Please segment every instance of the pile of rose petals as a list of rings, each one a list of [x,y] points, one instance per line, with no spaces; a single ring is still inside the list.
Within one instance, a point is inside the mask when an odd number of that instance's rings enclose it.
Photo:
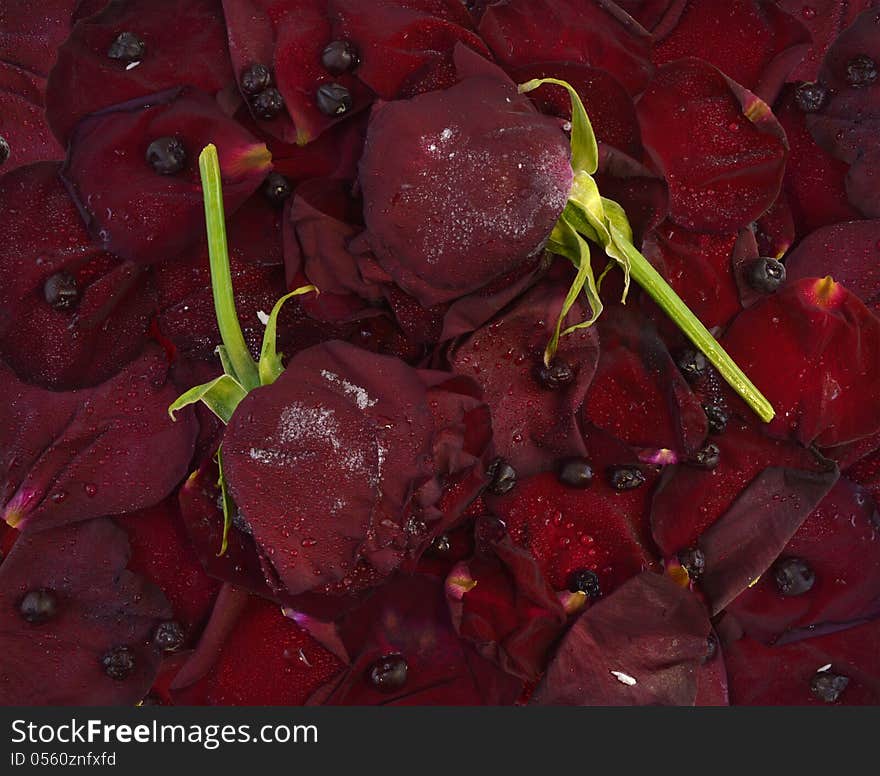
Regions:
[[[49,0],[0,0],[0,632],[0,704],[310,704],[839,705],[880,703],[880,3],[872,0],[500,0]],[[575,271],[544,248],[571,187],[569,96],[555,85],[520,96],[515,84],[543,77],[566,79],[583,99],[599,142],[598,189],[628,212],[636,244],[773,404],[777,417],[763,425],[637,286],[621,305],[622,274],[612,271],[601,286],[605,312],[593,326],[565,335],[549,367],[541,360]],[[242,400],[227,427],[203,405],[167,415],[176,396],[221,374],[197,156],[208,142],[219,148],[234,294],[245,341],[257,357],[267,314],[284,293],[311,282],[321,291],[288,301],[277,322],[286,371]],[[220,444],[230,522],[226,529],[217,455]],[[567,315],[571,325],[591,314],[583,297]]]

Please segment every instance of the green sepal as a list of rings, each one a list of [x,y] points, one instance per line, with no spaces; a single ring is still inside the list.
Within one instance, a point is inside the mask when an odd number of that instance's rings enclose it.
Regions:
[[[220,551],[217,553],[217,557],[223,556],[226,552],[228,548],[228,537],[234,510],[234,505],[227,489],[222,464],[222,444],[218,449],[215,459],[218,466],[218,480],[217,484],[221,492],[221,499],[224,522]]]
[[[258,368],[259,376],[261,385],[268,385],[274,382],[283,371],[282,358],[283,354],[277,352],[277,318],[285,302],[290,298],[319,290],[313,285],[307,285],[298,288],[282,297],[276,302],[267,320],[262,345]]]
[[[169,406],[168,411],[172,420],[176,420],[174,413],[185,407],[202,401],[205,405],[226,424],[241,401],[248,394],[245,390],[234,378],[227,374],[223,375],[207,383],[196,386],[185,392],[174,402]]]
[[[568,291],[554,328],[554,332],[544,352],[544,364],[549,366],[557,351],[560,337],[578,329],[591,326],[597,319],[603,310],[603,306],[592,269],[590,247],[586,240],[573,228],[563,215],[554,228],[548,248],[569,258],[577,268],[577,274]],[[561,326],[578,297],[583,291],[586,295],[592,313],[589,319],[570,326],[563,331]]]
[[[565,81],[553,78],[542,78],[529,81],[518,86],[518,92],[527,93],[545,84],[551,84],[560,86],[566,89],[570,97],[572,109],[571,134],[571,166],[576,173],[582,171],[592,175],[598,168],[598,144],[592,126],[582,102],[575,89]]]

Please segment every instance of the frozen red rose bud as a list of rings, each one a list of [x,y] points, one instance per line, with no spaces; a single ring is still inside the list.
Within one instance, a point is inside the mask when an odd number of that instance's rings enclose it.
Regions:
[[[160,653],[147,644],[156,625],[172,616],[167,602],[159,589],[126,568],[130,551],[124,532],[110,520],[95,519],[77,525],[23,534],[0,566],[0,644],[6,667],[0,687],[0,700],[5,705],[134,705],[147,693],[159,670]],[[8,670],[17,665],[21,670]]]
[[[453,300],[487,285],[536,256],[542,249],[566,202],[573,181],[568,139],[554,119],[538,114],[527,97],[518,94],[515,85],[498,70],[461,46],[457,52],[460,73],[475,72],[450,88],[378,105],[372,113],[359,175],[368,240],[379,263],[398,285],[427,307]]]
[[[722,343],[731,355],[765,392],[777,411],[777,416],[767,428],[777,436],[791,436],[803,443],[828,448],[859,440],[880,431],[880,406],[870,398],[880,393],[880,322],[857,297],[840,284],[827,277],[802,279],[789,284],[739,315],[722,338]],[[770,340],[756,336],[756,332],[773,332]]]
[[[0,373],[7,401],[0,412],[0,486],[4,521],[17,528],[42,529],[111,514],[119,514],[155,504],[171,492],[187,470],[197,430],[194,418],[189,413],[176,424],[169,420],[166,409],[178,392],[167,380],[168,365],[159,350],[152,348],[113,378],[93,388],[64,392],[53,392],[21,383],[6,367]]]
[[[191,227],[202,219],[203,207],[194,152],[213,140],[219,148],[226,209],[230,216],[259,186],[271,166],[270,155],[264,144],[222,113],[213,97],[188,87],[169,91],[143,100],[119,105],[88,117],[77,126],[62,175],[97,244],[115,254],[142,264],[150,264],[175,257],[199,238],[199,230]],[[93,174],[100,168],[102,175]]]
[[[420,555],[434,537],[453,525],[486,482],[485,460],[491,453],[488,412],[472,383],[437,372],[418,371],[393,358],[377,355],[337,341],[300,351],[273,384],[252,391],[235,409],[223,439],[223,467],[231,498],[247,523],[260,554],[287,594],[297,595],[348,579],[362,559],[384,577],[400,564],[406,554]],[[444,503],[443,482],[462,487],[461,498]]]

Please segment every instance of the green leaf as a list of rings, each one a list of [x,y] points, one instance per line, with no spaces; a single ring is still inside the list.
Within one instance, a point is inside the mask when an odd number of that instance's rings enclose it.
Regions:
[[[218,448],[215,460],[218,466],[218,486],[221,491],[221,498],[224,520],[224,524],[220,550],[217,554],[217,558],[223,556],[227,551],[229,530],[231,526],[233,513],[235,508],[227,489],[222,464],[222,445]]]
[[[257,366],[247,347],[236,312],[228,253],[221,175],[217,150],[213,144],[208,144],[198,157],[203,191],[212,286],[217,322],[228,359],[233,371],[231,375],[248,391],[260,385]]]
[[[228,422],[238,405],[247,393],[241,385],[230,375],[224,374],[212,381],[192,388],[184,393],[174,402],[169,406],[168,411],[172,420],[176,420],[174,413],[185,407],[201,401],[225,423]]]
[[[534,79],[518,86],[518,92],[527,93],[545,84],[552,84],[560,86],[567,90],[571,101],[572,111],[571,147],[572,167],[575,172],[585,172],[591,175],[598,169],[598,148],[597,141],[587,114],[583,104],[575,89],[565,81],[553,78]]]
[[[283,354],[277,353],[277,318],[285,302],[290,298],[319,290],[313,285],[307,285],[298,288],[279,299],[274,306],[267,321],[263,339],[258,369],[261,385],[267,385],[273,383],[283,371],[283,366],[281,360]]]
[[[556,322],[553,334],[545,350],[544,363],[549,366],[557,351],[560,337],[579,329],[591,326],[601,314],[603,307],[592,269],[590,249],[588,243],[563,217],[556,223],[549,247],[551,251],[560,253],[570,259],[578,269],[577,274],[569,289]],[[589,319],[568,327],[562,332],[562,326],[564,321],[581,292],[586,294],[592,313]],[[557,245],[561,250],[554,250]]]

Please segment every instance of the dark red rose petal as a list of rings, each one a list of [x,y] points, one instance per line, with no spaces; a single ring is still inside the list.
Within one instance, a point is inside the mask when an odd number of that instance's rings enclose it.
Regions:
[[[442,581],[422,576],[396,578],[380,588],[363,604],[339,622],[339,634],[352,659],[351,668],[338,680],[330,683],[316,693],[311,702],[333,705],[505,705],[513,703],[522,691],[522,682],[504,672],[472,650],[454,631],[446,604]],[[376,661],[392,656],[402,658],[406,664],[404,681],[394,683],[380,691],[370,679],[371,670]]]
[[[151,506],[165,498],[187,472],[197,430],[195,421],[189,410],[181,413],[173,424],[166,411],[179,392],[167,380],[168,365],[159,349],[151,349],[112,379],[93,388],[62,393],[52,392],[20,383],[7,369],[2,372],[3,393],[7,398],[0,411],[0,479],[5,521],[22,529],[27,525],[39,530],[108,514],[120,514]]]
[[[653,327],[635,310],[617,305],[605,311],[597,324],[601,353],[596,372],[581,411],[585,420],[634,447],[671,449],[683,455],[690,455],[700,447],[706,435],[706,416],[697,398],[688,386]]]
[[[116,521],[127,531],[131,548],[130,569],[148,579],[160,588],[169,600],[176,621],[183,625],[188,643],[192,643],[199,633],[210,611],[221,584],[206,574],[189,541],[182,524],[176,498],[172,497],[153,507],[133,513]]]
[[[585,453],[578,425],[575,412],[582,402],[594,374],[598,352],[596,329],[581,329],[561,339],[557,357],[571,368],[574,377],[570,383],[551,391],[540,382],[538,372],[543,363],[543,355],[568,289],[567,272],[556,279],[550,279],[531,290],[501,316],[454,347],[449,356],[452,369],[473,379],[481,386],[492,409],[493,431],[497,452],[510,461],[522,477],[550,467],[560,457]],[[586,307],[578,302],[569,319],[571,323],[583,320],[589,315]]]
[[[770,207],[779,192],[787,149],[784,133],[765,103],[701,60],[691,58],[676,61],[660,68],[636,106],[645,149],[665,176],[669,187],[671,219],[694,231],[730,232],[746,226]]]
[[[711,234],[690,231],[667,221],[649,234],[642,249],[644,254],[661,273],[699,319],[708,327],[724,326],[742,309],[734,271],[734,264],[747,258],[758,258],[753,238],[750,244],[747,238],[752,231],[744,228],[737,233]]]
[[[810,589],[801,595],[785,596],[780,593],[771,571],[763,575],[757,585],[746,590],[727,607],[749,636],[767,642],[773,641],[785,632],[867,619],[880,613],[880,522],[874,500],[862,489],[842,478],[802,524],[782,552],[780,558],[794,557],[804,560],[815,575],[815,581]]]
[[[650,482],[628,492],[616,492],[607,482],[606,468],[599,458],[591,460],[596,475],[587,489],[576,489],[562,484],[554,472],[545,472],[518,482],[508,495],[488,499],[490,510],[502,520],[515,544],[527,549],[537,559],[543,575],[556,590],[568,589],[574,571],[587,568],[597,574],[602,593],[607,594],[653,563],[655,559],[646,528],[646,502],[650,495]]]
[[[0,135],[5,141],[9,149],[7,158],[0,166],[0,173],[7,173],[19,167],[41,161],[63,159],[64,150],[51,133],[45,120],[43,94],[45,83],[43,78],[0,60]]]
[[[790,81],[816,81],[822,58],[830,45],[843,29],[852,23],[858,14],[872,5],[874,0],[811,0],[806,4],[801,0],[775,0],[778,6],[797,19],[809,30],[812,40],[812,46],[799,64],[789,76]]]
[[[633,95],[643,90],[651,74],[650,52],[651,38],[649,33],[612,3],[594,1],[582,2],[575,0],[511,0],[503,3],[494,3],[488,7],[480,22],[479,31],[497,60],[507,67],[519,67],[537,63],[560,62],[580,64],[608,71]]]
[[[485,43],[472,31],[470,16],[458,0],[394,0],[377,4],[366,14],[361,0],[332,0],[334,38],[351,40],[359,51],[360,62],[356,71],[357,78],[383,99],[411,96],[421,91],[449,87],[456,81],[452,55],[456,46],[463,45],[482,55],[489,56]]]
[[[674,3],[675,20],[672,12],[663,19],[663,29],[653,50],[652,59],[659,66],[687,56],[699,57],[713,64],[729,77],[754,93],[766,102],[772,103],[792,69],[801,61],[810,43],[809,32],[799,20],[767,0],[734,0],[721,6],[690,0],[684,3]]]
[[[877,705],[880,701],[880,653],[877,649],[879,619],[870,623],[791,644],[769,647],[745,637],[724,649],[730,684],[731,702],[736,705],[775,705],[822,706],[827,704],[811,693],[811,683],[817,672],[824,669],[849,678],[849,682],[834,705]]]
[[[426,308],[468,294],[517,268],[540,251],[566,201],[572,178],[568,140],[556,121],[537,113],[527,98],[517,94],[514,85],[500,74],[469,77],[449,89],[419,95],[412,99],[382,104],[373,111],[360,173],[368,238],[380,266]],[[459,48],[461,63],[477,58]]]
[[[756,222],[754,233],[759,256],[767,256],[779,259],[783,257],[795,240],[796,232],[792,210],[784,190],[776,201]]]
[[[830,275],[863,301],[868,308],[880,315],[880,223],[879,219],[841,223],[819,229],[805,237],[786,258],[786,277],[790,280]]]
[[[16,66],[37,76],[46,77],[54,61],[54,55],[49,55],[57,49],[68,35],[71,29],[76,0],[46,0],[36,11],[30,0],[3,0],[0,10],[0,61]]]
[[[784,189],[790,203],[798,234],[804,234],[825,225],[859,218],[860,214],[850,203],[847,197],[845,180],[848,170],[847,164],[832,156],[815,142],[806,125],[806,115],[795,105],[793,88],[787,88],[775,107],[775,112],[786,134],[790,148],[785,170]]]
[[[705,556],[705,570],[700,579],[700,586],[710,600],[713,614],[717,614],[758,579],[780,554],[807,517],[834,485],[839,473],[833,466],[819,473],[778,467],[769,467],[756,476],[742,492],[726,512],[700,535],[697,544]]]
[[[41,163],[20,169],[0,179],[0,209],[6,214],[4,238],[0,244],[0,269],[5,280],[0,289],[0,356],[24,380],[57,390],[90,386],[109,378],[140,352],[147,337],[149,321],[155,306],[154,285],[141,268],[120,260],[92,246],[76,210],[58,176],[59,164]],[[69,309],[57,309],[48,303],[44,288],[49,278],[61,272],[73,277],[79,297]]]
[[[296,355],[282,376],[273,385],[255,390],[240,404],[225,433],[223,452],[230,492],[289,593],[298,594],[343,577],[353,567],[364,542],[375,537],[381,522],[394,527],[388,543],[401,540],[402,513],[414,483],[430,477],[431,422],[422,382],[416,372],[402,363],[337,342],[311,348]]]
[[[313,692],[343,669],[343,665],[337,657],[323,647],[283,614],[276,604],[252,597],[222,646],[214,664],[204,677],[186,687],[172,692],[174,702],[183,705],[286,706],[302,706]]]
[[[100,13],[78,21],[70,36],[58,50],[58,60],[50,75],[46,96],[48,120],[56,136],[65,144],[69,139],[77,122],[84,117],[107,107],[187,84],[214,95],[234,81],[227,50],[225,25],[219,0],[196,0],[182,4],[176,0],[114,0]],[[145,55],[136,63],[108,58],[107,51],[121,31],[128,31],[138,36],[145,44]]]
[[[616,78],[604,70],[583,65],[553,61],[508,68],[507,72],[516,83],[524,83],[535,78],[554,78],[566,81],[576,89],[583,102],[598,140],[634,157],[641,157],[641,144],[638,124],[631,97]],[[541,112],[567,119],[571,119],[571,99],[563,87],[548,84],[528,94]]]
[[[470,561],[454,566],[447,579],[446,592],[453,623],[460,636],[472,642],[479,653],[496,663],[507,672],[526,681],[534,681],[545,669],[550,645],[562,634],[566,620],[563,608],[553,591],[544,579],[538,564],[529,552],[515,545],[506,536],[493,544],[494,554],[490,557],[477,556]]]
[[[814,472],[821,471],[822,465],[813,454],[796,444],[769,438],[735,419],[731,419],[724,434],[710,437],[720,450],[719,463],[710,471],[687,465],[681,465],[669,468],[657,488],[651,507],[651,522],[653,537],[665,557],[673,556],[679,551],[695,544],[700,535],[726,512],[744,489],[759,473],[772,466]]]
[[[221,112],[214,99],[191,88],[169,91],[141,101],[124,104],[83,120],[72,137],[68,158],[62,174],[97,244],[117,255],[145,265],[173,258],[201,237],[204,216],[198,165],[199,152],[210,142],[217,146],[223,180],[224,201],[227,216],[231,216],[261,182],[270,165],[266,147]],[[149,144],[162,137],[176,137],[182,142],[187,154],[185,169],[172,175],[159,175],[145,159]],[[96,169],[104,171],[104,175],[94,175]]]
[[[161,654],[149,643],[158,624],[172,615],[161,590],[126,569],[130,553],[125,532],[108,520],[101,519],[38,533],[26,532],[0,567],[0,647],[5,658],[0,673],[0,700],[5,706],[20,705],[132,706],[145,696],[158,672]],[[55,594],[58,612],[44,623],[29,623],[18,613],[22,598],[31,590],[48,589]],[[131,673],[123,678],[111,678],[105,671],[101,660],[109,651],[122,647],[131,651],[134,661]]]
[[[589,706],[658,705],[690,706],[695,704],[697,695],[697,675],[701,661],[706,654],[707,638],[711,628],[706,612],[696,597],[664,575],[643,573],[626,583],[611,595],[595,604],[580,616],[563,639],[555,656],[531,700],[532,704]]]
[[[865,216],[875,218],[880,217],[880,197],[872,180],[880,170],[880,154],[876,149],[876,139],[880,126],[880,81],[865,85],[851,86],[848,82],[848,68],[854,57],[865,56],[875,63],[880,61],[880,37],[876,34],[880,19],[880,9],[864,10],[837,38],[826,53],[819,75],[820,82],[832,91],[828,103],[820,112],[807,117],[807,126],[818,144],[834,156],[852,165],[847,178],[847,192],[851,203]]]
[[[722,338],[722,343],[732,357],[764,393],[776,409],[776,418],[767,426],[770,432],[780,436],[791,435],[804,444],[816,443],[821,447],[831,447],[859,440],[880,431],[880,406],[873,399],[880,391],[880,322],[853,293],[834,281],[805,278],[792,283],[740,314]]]

